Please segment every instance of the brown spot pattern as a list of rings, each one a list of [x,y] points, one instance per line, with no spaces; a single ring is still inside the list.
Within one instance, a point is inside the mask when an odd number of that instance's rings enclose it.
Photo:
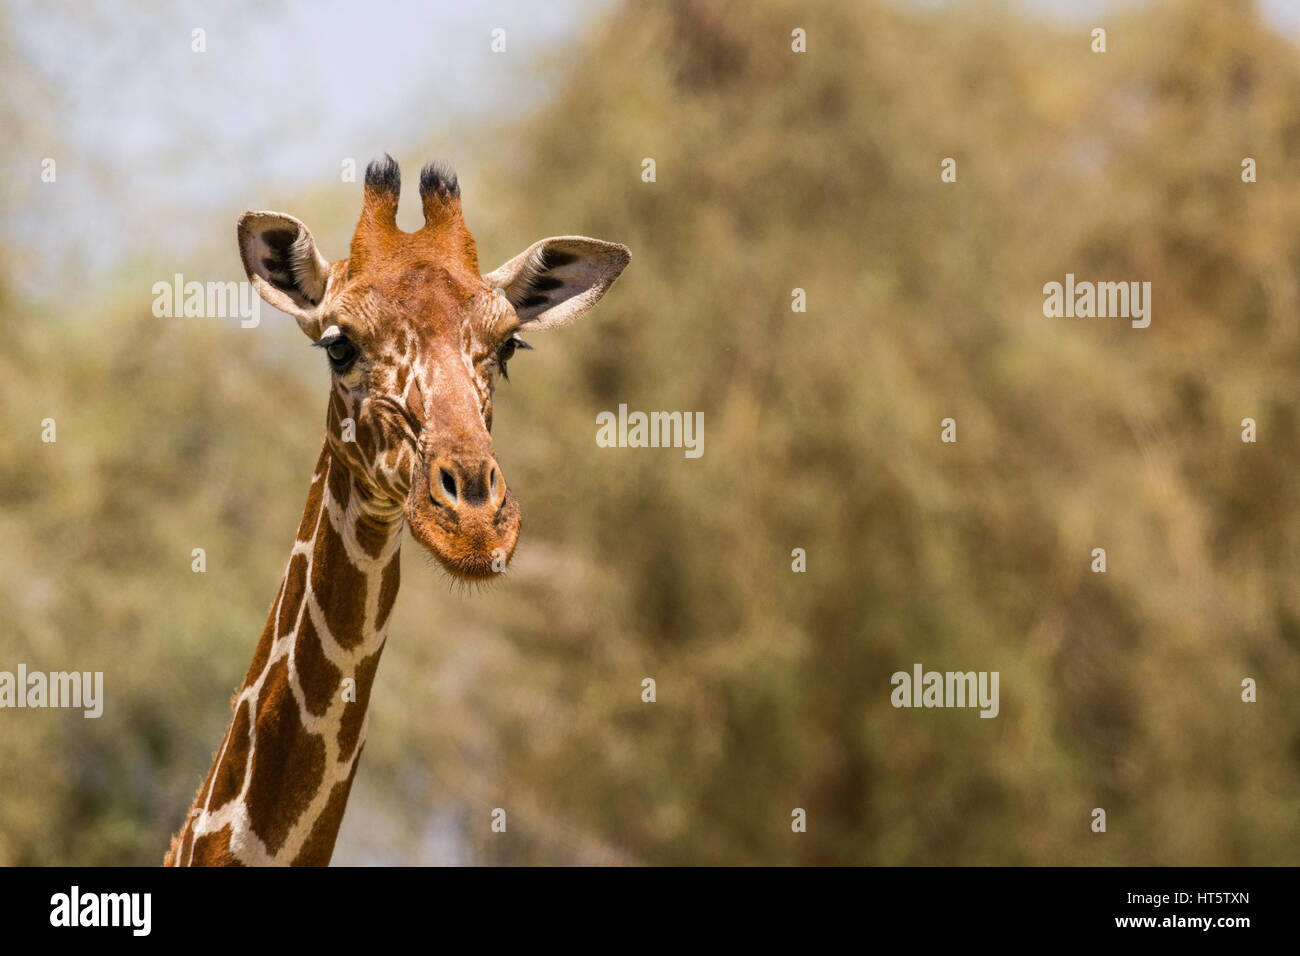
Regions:
[[[400,552],[394,554],[388,565],[384,569],[382,576],[376,614],[375,629],[379,630],[386,626],[390,614],[398,592],[400,581]]]
[[[297,553],[291,559],[285,580],[278,621],[278,633],[282,635],[289,633],[292,629],[305,595],[307,560],[303,554]]]
[[[351,477],[346,466],[336,459],[333,459],[329,467],[328,483],[331,497],[341,509],[347,510],[351,495]],[[320,513],[324,516],[324,510]]]
[[[342,674],[325,656],[319,637],[309,617],[304,617],[296,639],[293,654],[306,708],[314,716],[324,716],[332,698],[339,690]]]
[[[366,597],[366,577],[349,559],[342,538],[330,523],[328,516],[323,513],[318,527],[312,563],[311,586],[332,635],[341,646],[351,649],[361,641]]]
[[[362,515],[357,520],[354,529],[357,542],[364,552],[372,558],[378,557],[387,543],[389,537],[387,529],[378,521],[366,515]]]
[[[250,742],[250,728],[249,707],[246,703],[239,707],[228,733],[228,741],[219,765],[215,767],[215,772],[208,804],[209,811],[215,811],[239,794],[241,790],[246,769]]]
[[[254,683],[264,670],[272,648],[275,636],[274,623],[279,609],[273,606],[272,617],[265,626],[263,633],[255,650],[254,656],[240,690]],[[283,581],[281,587],[283,592]]]
[[[356,701],[346,704],[339,730],[338,738],[340,762],[351,759],[358,740],[366,712],[368,708],[369,699],[382,648],[359,663],[354,674],[357,687]]]
[[[279,852],[293,825],[310,803],[324,777],[325,749],[322,738],[306,731],[299,717],[297,705],[287,682],[287,663],[282,658],[270,668],[257,705],[256,737],[246,803],[251,827],[272,855]]]
[[[328,866],[341,824],[350,790],[358,766],[355,762],[346,779],[335,784],[323,812],[314,824],[306,841],[291,865],[296,866]]]
[[[193,866],[242,866],[230,849],[231,827],[227,825],[219,830],[199,837],[193,844]]]
[[[309,541],[314,530],[317,516],[321,508],[326,480],[322,479],[313,482],[310,488],[308,499],[296,536],[297,540],[304,542]]]

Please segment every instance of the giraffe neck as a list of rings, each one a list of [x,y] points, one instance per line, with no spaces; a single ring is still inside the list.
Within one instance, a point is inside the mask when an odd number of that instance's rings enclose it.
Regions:
[[[168,865],[328,864],[365,738],[367,706],[399,581],[399,547],[404,524],[400,511],[381,511],[370,502],[345,465],[332,454],[327,441],[318,462],[288,568],[244,682],[233,703],[233,717],[207,778],[166,860]]]

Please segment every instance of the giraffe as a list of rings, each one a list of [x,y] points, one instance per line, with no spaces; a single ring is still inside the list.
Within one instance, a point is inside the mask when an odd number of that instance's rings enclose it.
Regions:
[[[362,209],[347,258],[327,263],[303,222],[279,212],[247,212],[238,220],[237,241],[248,279],[267,303],[294,317],[307,337],[324,352],[332,375],[324,440],[286,570],[243,684],[233,699],[231,721],[197,797],[165,858],[165,865],[328,865],[366,736],[366,711],[399,583],[399,551],[404,527],[455,578],[480,581],[505,568],[517,544],[521,513],[497,462],[490,434],[494,388],[526,333],[560,327],[577,319],[598,301],[630,260],[626,246],[578,236],[541,239],[490,273],[480,275],[474,239],[463,218],[457,178],[436,162],[423,167],[419,183],[425,224],[412,234],[397,228],[400,168],[387,154],[366,169]]]

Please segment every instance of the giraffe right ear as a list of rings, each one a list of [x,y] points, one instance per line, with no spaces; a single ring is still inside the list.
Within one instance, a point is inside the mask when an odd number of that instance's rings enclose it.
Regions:
[[[330,270],[329,264],[319,252],[307,227],[294,217],[279,212],[246,212],[239,218],[237,230],[240,253],[249,280],[267,303],[295,317],[305,334],[315,341],[320,335],[320,307],[325,295]]]

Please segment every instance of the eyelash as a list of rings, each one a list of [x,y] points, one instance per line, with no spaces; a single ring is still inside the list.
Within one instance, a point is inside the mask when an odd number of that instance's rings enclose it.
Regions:
[[[329,363],[336,374],[345,374],[355,363],[359,355],[359,349],[344,335],[340,334],[327,338],[323,338],[314,344],[318,347],[323,348],[326,352]],[[336,350],[341,350],[341,355],[336,355]]]
[[[509,381],[507,369],[507,363],[514,355],[518,349],[530,350],[533,348],[515,334],[498,348],[497,360],[501,375],[504,380]]]

